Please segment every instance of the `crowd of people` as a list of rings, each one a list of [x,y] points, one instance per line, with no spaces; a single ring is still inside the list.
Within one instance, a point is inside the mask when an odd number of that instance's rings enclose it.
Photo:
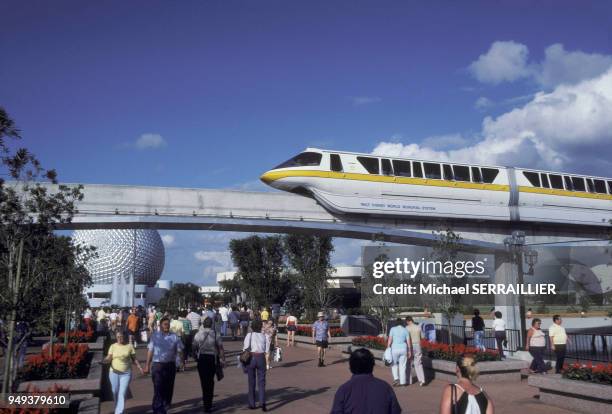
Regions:
[[[248,408],[266,410],[266,374],[273,367],[275,351],[279,349],[278,336],[280,305],[255,309],[244,306],[222,304],[214,309],[211,304],[201,308],[187,309],[173,314],[151,307],[147,309],[136,308],[85,310],[79,329],[95,329],[101,334],[104,330],[116,338],[103,362],[110,364],[109,377],[115,402],[115,414],[123,413],[126,393],[134,365],[142,374],[150,374],[153,382],[152,409],[154,413],[166,413],[171,406],[176,375],[183,370],[190,357],[196,362],[201,387],[204,412],[212,412],[215,378],[221,380],[226,362],[226,354],[223,341],[242,340],[242,353],[247,355],[241,366],[248,379],[247,402]],[[389,355],[384,355],[391,367],[392,386],[373,376],[374,357],[367,349],[358,349],[352,352],[349,361],[352,378],[339,388],[334,399],[332,413],[349,413],[366,412],[397,413],[401,412],[393,387],[411,385],[413,380],[413,368],[420,387],[426,385],[422,359],[421,338],[435,342],[435,327],[427,320],[418,325],[410,315],[404,319],[399,318],[389,332],[387,343]],[[480,387],[474,383],[478,373],[473,356],[465,355],[456,363],[457,383],[444,388],[439,409],[439,413],[473,413],[490,414],[494,412],[493,404]],[[545,337],[541,330],[541,319],[535,318],[527,336],[527,349],[533,356],[531,373],[546,373],[543,356]],[[325,367],[325,358],[331,336],[330,325],[324,312],[318,312],[316,321],[312,325],[312,343],[316,345],[317,367]],[[549,332],[552,349],[557,353],[557,372],[563,365],[567,337],[559,315],[555,315]],[[502,357],[505,344],[505,323],[500,312],[492,310],[495,341]],[[484,349],[484,322],[477,308],[472,319],[475,348]],[[298,318],[290,313],[284,316],[282,325],[287,331],[286,347],[295,347],[295,333],[298,327]],[[136,348],[141,345],[148,349],[143,367],[136,358]]]
[[[223,304],[215,308],[209,304],[202,308],[188,309],[172,314],[153,307],[115,308],[86,309],[83,314],[81,330],[95,329],[99,334],[110,335],[115,341],[110,347],[103,362],[109,364],[109,378],[115,403],[115,414],[123,413],[128,385],[132,377],[132,364],[143,374],[150,374],[153,382],[152,410],[156,414],[164,414],[171,407],[176,373],[183,371],[190,356],[196,362],[201,386],[204,412],[212,412],[215,377],[219,380],[224,376],[223,371],[226,361],[223,339],[234,340],[243,337],[243,350],[248,350],[252,358],[242,367],[248,378],[248,407],[255,408],[258,402],[261,409],[266,412],[265,387],[266,372],[273,367],[275,351],[278,347],[277,333],[280,314],[280,305],[276,304],[259,309]],[[323,357],[329,335],[328,323],[324,321],[324,330],[319,329],[322,340],[318,341]],[[136,358],[136,349],[141,344],[147,346],[147,355],[143,368]],[[287,331],[294,332],[297,325],[297,317],[286,315]],[[287,342],[287,346],[294,345],[293,334]]]

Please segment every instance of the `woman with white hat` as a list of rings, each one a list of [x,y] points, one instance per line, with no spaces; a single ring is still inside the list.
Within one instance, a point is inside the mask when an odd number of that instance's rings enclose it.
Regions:
[[[312,328],[312,335],[313,341],[317,346],[318,366],[321,367],[325,366],[324,360],[325,358],[325,353],[328,346],[328,342],[331,337],[329,326],[329,323],[325,320],[325,316],[324,312],[319,312],[317,316],[318,320],[313,323]]]

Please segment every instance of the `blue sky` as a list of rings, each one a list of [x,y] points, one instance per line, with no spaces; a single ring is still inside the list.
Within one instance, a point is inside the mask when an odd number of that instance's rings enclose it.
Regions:
[[[56,168],[65,182],[136,184],[165,186],[263,189],[258,175],[308,146],[357,151],[457,159],[557,169],[610,176],[612,60],[612,3],[600,1],[478,2],[333,1],[216,1],[148,2],[4,1],[0,18],[0,102],[23,129],[24,143],[48,166]],[[168,254],[164,277],[208,283],[215,271],[227,266],[226,241],[240,234],[189,232],[164,232]],[[337,263],[352,263],[358,256],[361,242],[338,241]]]

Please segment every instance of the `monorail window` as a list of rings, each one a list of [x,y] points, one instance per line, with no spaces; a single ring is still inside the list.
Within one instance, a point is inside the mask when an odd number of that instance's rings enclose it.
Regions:
[[[572,182],[572,180],[567,176],[563,176],[565,184],[565,186],[566,190],[573,191],[574,189]]]
[[[371,174],[379,174],[379,162],[378,158],[363,157],[359,156],[358,155],[357,159],[366,170]]]
[[[484,183],[493,183],[499,172],[499,170],[498,169],[488,168],[482,168],[482,174]]]
[[[609,194],[612,194],[612,181],[608,181],[608,184]]]
[[[595,192],[598,193],[604,194],[608,193],[606,191],[605,181],[604,180],[594,179]]]
[[[396,176],[411,177],[411,166],[410,161],[393,160],[393,166],[394,172]]]
[[[426,178],[433,179],[441,179],[441,173],[440,164],[434,163],[423,163],[424,167],[425,175]]]
[[[594,182],[593,184],[593,179],[589,178],[586,178],[587,188],[589,192],[594,193],[595,191]]]
[[[550,183],[552,188],[555,189],[559,189],[563,190],[564,188],[562,179],[560,175],[553,174],[549,174]]]
[[[541,177],[542,186],[545,188],[550,188],[549,179],[548,180],[548,175],[544,173],[540,173]]]
[[[392,171],[391,161],[388,159],[382,159],[381,162],[382,170],[382,174],[385,175],[393,175],[393,169]]]
[[[448,164],[443,164],[443,171],[444,179],[447,180],[451,181],[454,180],[454,175],[451,166]]]
[[[423,174],[421,162],[413,162],[412,165],[413,165],[413,169],[414,177],[421,178],[423,178]]]
[[[460,166],[454,165],[453,167],[455,180],[469,182],[470,180],[470,174],[469,167],[465,166]]]
[[[311,166],[319,166],[322,158],[322,154],[313,152],[303,152],[292,158],[275,167],[274,169],[294,167]]]
[[[572,181],[575,191],[586,191],[585,182],[584,183],[584,178],[578,177],[572,177]]]
[[[339,172],[343,171],[343,168],[341,160],[339,154],[330,154],[330,161],[331,171]]]
[[[540,178],[538,173],[524,171],[523,174],[534,187],[540,187]]]
[[[480,183],[482,183],[483,182],[481,173],[479,167],[471,167],[472,174],[472,178],[473,182]]]

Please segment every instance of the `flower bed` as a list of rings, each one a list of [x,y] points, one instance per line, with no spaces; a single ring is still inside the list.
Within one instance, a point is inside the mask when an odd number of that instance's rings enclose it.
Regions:
[[[565,365],[562,373],[562,377],[567,379],[574,380],[597,383],[597,384],[612,385],[612,363],[592,365],[592,363],[586,364],[573,363],[575,364]]]
[[[44,348],[39,355],[32,355],[27,357],[25,366],[20,372],[19,377],[21,381],[26,381],[54,379],[80,378],[86,376],[89,366],[89,347],[85,344],[68,343],[67,348],[60,344],[53,345],[52,356],[49,355],[48,348]]]
[[[385,350],[387,342],[383,337],[373,336],[361,336],[352,339],[352,344],[356,346],[369,348],[379,350]]]
[[[93,330],[89,329],[87,331],[83,331],[77,330],[68,332],[68,342],[77,343],[84,343],[95,342],[96,338]],[[64,332],[60,332],[57,338],[57,342],[61,342],[64,340],[66,333]]]
[[[498,351],[494,350],[487,350],[483,351],[477,348],[468,346],[461,344],[450,345],[441,343],[433,343],[426,340],[421,340],[421,346],[423,354],[433,359],[436,359],[450,361],[456,361],[462,354],[473,354],[477,362],[488,361],[497,361],[501,359]]]

